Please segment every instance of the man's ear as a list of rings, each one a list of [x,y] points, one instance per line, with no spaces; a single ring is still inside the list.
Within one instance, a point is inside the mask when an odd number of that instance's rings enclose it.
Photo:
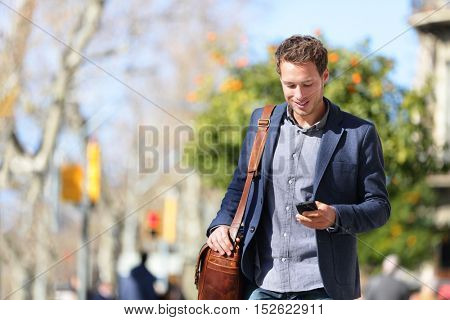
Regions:
[[[324,83],[324,84],[328,81],[329,77],[329,72],[327,68],[326,68],[323,73],[322,75],[322,79]]]

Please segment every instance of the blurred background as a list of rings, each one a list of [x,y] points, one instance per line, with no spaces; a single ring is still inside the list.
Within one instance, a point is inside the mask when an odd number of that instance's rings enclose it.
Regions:
[[[206,239],[205,230],[214,217],[237,162],[240,146],[252,110],[265,104],[284,102],[273,58],[277,44],[293,34],[311,34],[321,39],[329,50],[330,79],[324,94],[344,109],[376,123],[382,140],[393,215],[387,225],[370,233],[358,235],[363,297],[371,299],[450,299],[450,175],[448,171],[450,157],[450,4],[444,0],[356,1],[321,1],[117,0],[0,0],[0,298],[10,299],[195,299],[194,272],[198,251]]]

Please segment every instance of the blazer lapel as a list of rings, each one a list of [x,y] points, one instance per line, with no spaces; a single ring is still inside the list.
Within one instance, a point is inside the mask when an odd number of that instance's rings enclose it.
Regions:
[[[329,104],[330,110],[319,150],[316,165],[314,182],[313,183],[313,190],[314,198],[317,191],[318,186],[329,163],[343,132],[343,128],[339,125],[341,121],[342,117],[340,109],[336,106],[330,102]]]

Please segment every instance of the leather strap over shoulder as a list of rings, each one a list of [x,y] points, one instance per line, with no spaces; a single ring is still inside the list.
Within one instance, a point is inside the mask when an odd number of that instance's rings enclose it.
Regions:
[[[264,107],[261,117],[258,121],[258,127],[254,142],[249,161],[248,172],[256,172],[258,168],[261,157],[265,146],[265,142],[267,137],[267,132],[269,128],[270,124],[270,118],[272,113],[275,106],[271,105],[268,105]]]
[[[230,228],[230,236],[233,243],[235,243],[239,229],[241,225],[252,180],[257,174],[258,167],[262,156],[267,138],[267,135],[270,124],[270,118],[275,106],[273,105],[266,105],[258,122],[258,126],[255,138],[253,144],[249,160],[246,180],[240,201],[235,215]]]

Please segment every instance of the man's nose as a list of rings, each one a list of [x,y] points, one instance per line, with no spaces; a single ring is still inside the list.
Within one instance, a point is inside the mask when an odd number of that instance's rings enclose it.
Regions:
[[[294,97],[298,100],[300,100],[303,96],[302,91],[300,86],[297,86],[294,90]]]

